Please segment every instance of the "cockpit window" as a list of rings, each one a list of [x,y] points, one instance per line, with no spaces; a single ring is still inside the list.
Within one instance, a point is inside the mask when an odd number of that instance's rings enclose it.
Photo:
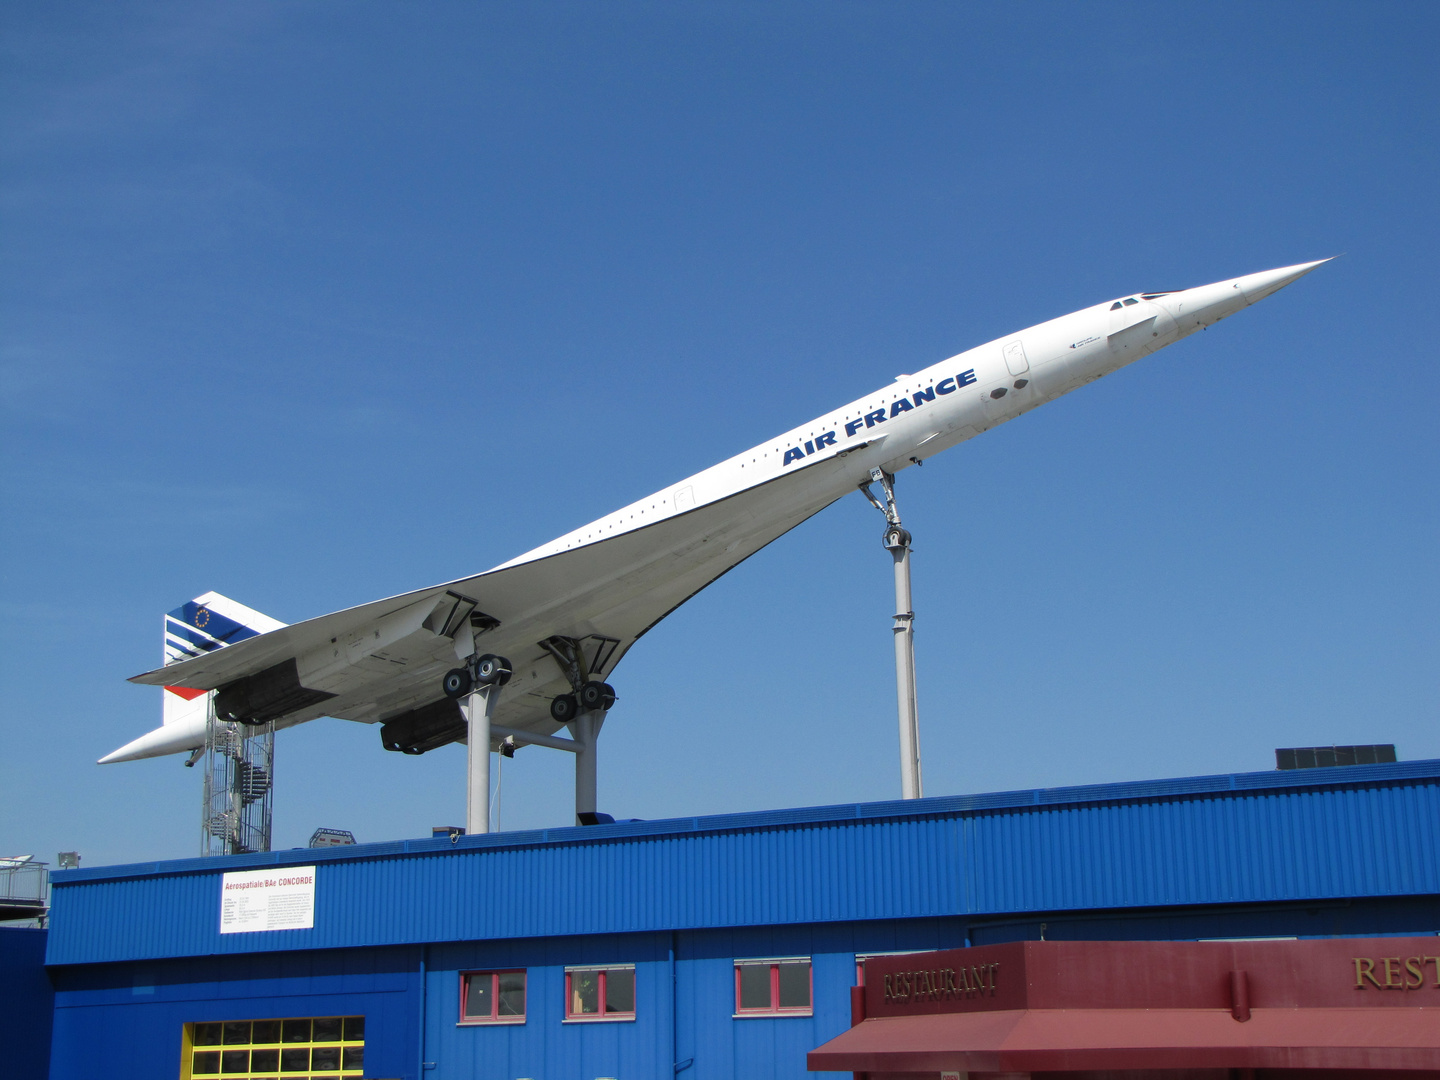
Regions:
[[[1124,306],[1133,306],[1138,305],[1139,301],[1133,298],[1128,298],[1123,301]]]
[[[1169,294],[1168,290],[1164,292],[1155,292],[1144,294],[1143,293],[1141,298],[1145,300],[1153,300]]]
[[[1110,311],[1119,310],[1123,307],[1121,301],[1117,301],[1111,306]]]

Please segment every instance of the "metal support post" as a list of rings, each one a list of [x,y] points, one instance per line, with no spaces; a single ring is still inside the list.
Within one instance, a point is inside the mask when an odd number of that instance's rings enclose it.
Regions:
[[[578,753],[580,748],[574,740],[542,735],[518,729],[491,724],[491,736],[511,740],[515,746],[534,745]]]
[[[574,741],[578,744],[575,762],[575,811],[578,823],[580,813],[595,813],[597,806],[597,748],[598,736],[605,717],[603,709],[580,713],[569,726]]]
[[[871,471],[871,481],[881,484],[885,498],[883,505],[871,491],[868,483],[861,485],[861,490],[872,504],[884,513],[888,524],[881,543],[891,552],[894,562],[896,609],[893,626],[894,631],[902,798],[913,799],[923,797],[918,730],[918,711],[914,654],[914,641],[910,567],[911,535],[902,526],[894,491],[894,476],[874,467]]]
[[[490,829],[490,756],[491,722],[500,691],[498,684],[478,685],[465,697],[463,707],[467,723],[467,804],[466,829],[468,834],[488,833]]]
[[[886,530],[885,545],[891,552],[894,560],[896,611],[893,628],[894,633],[902,788],[902,799],[920,798],[923,794],[920,762],[913,623],[914,617],[911,600],[910,533],[896,525]]]

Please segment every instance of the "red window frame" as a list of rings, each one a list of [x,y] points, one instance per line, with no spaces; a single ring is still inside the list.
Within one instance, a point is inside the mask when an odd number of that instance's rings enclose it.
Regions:
[[[635,964],[613,964],[609,965],[580,965],[565,968],[565,1022],[580,1022],[584,1023],[603,1022],[632,1021],[636,1020],[635,1000],[636,996]],[[594,1013],[573,1012],[572,975],[594,972],[598,977],[598,1000],[601,1011]],[[632,1008],[629,1012],[606,1011],[608,990],[608,976],[611,971],[629,971],[632,981]]]
[[[861,953],[856,955],[856,965],[855,986],[865,986],[865,962],[870,959],[909,955],[916,955],[926,950],[898,950],[891,951],[868,953]]]
[[[814,975],[813,962],[810,957],[788,957],[775,959],[735,960],[734,967],[735,1017],[761,1017],[812,1016],[814,1001]],[[780,1007],[779,974],[781,965],[800,963],[806,964],[808,979],[808,1003],[804,1006]],[[741,973],[743,967],[769,967],[770,1005],[765,1007],[742,1007],[741,988]]]
[[[457,1022],[461,1025],[525,1024],[528,1007],[528,980],[527,969],[517,969],[464,971],[460,973],[460,1016]],[[519,1015],[500,1015],[499,976],[520,974],[525,980],[525,1002]],[[467,1016],[469,988],[471,980],[480,977],[489,977],[491,981],[491,1012],[489,1016]]]

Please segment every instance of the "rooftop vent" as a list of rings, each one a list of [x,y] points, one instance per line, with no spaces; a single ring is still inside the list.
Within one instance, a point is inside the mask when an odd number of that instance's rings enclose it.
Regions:
[[[1276,769],[1286,770],[1389,763],[1397,761],[1394,744],[1375,744],[1370,745],[1291,748],[1276,748]]]

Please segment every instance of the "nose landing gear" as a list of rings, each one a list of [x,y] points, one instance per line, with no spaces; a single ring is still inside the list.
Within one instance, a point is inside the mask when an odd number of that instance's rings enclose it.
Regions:
[[[912,610],[910,560],[912,536],[902,526],[894,491],[894,476],[876,467],[871,472],[871,481],[881,485],[884,496],[883,504],[872,492],[868,482],[860,484],[860,489],[869,501],[886,516],[887,526],[881,543],[891,553],[894,563],[896,609],[893,626],[895,649],[902,788],[902,797],[906,799],[923,797],[919,744],[913,633],[914,614]],[[1002,388],[992,392],[992,396],[1001,397],[1006,391]],[[1017,388],[1023,386],[1024,380],[1017,380]]]

